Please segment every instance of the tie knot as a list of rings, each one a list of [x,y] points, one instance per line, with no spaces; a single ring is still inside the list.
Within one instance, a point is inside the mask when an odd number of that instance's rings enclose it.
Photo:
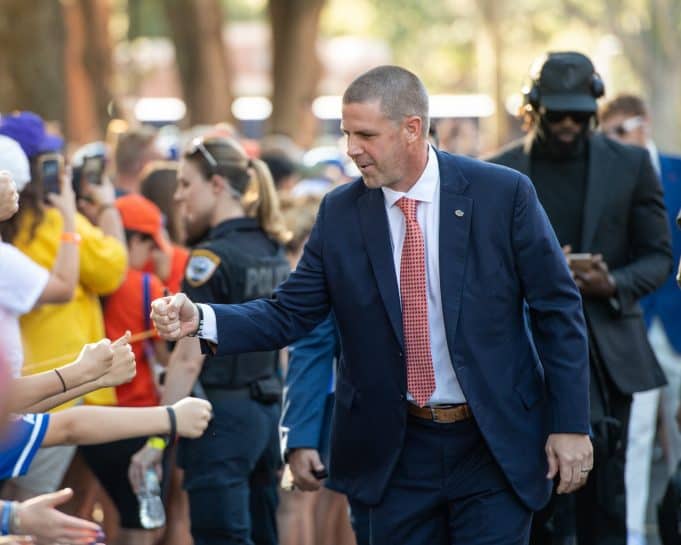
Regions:
[[[409,198],[405,197],[401,197],[396,203],[403,213],[406,219],[410,221],[412,220],[416,220],[416,208],[419,201]]]

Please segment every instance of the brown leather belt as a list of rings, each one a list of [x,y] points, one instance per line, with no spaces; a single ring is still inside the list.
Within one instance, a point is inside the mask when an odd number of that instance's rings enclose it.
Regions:
[[[439,423],[452,423],[467,419],[472,417],[472,413],[467,403],[459,405],[449,406],[430,406],[420,407],[412,403],[408,403],[408,413],[416,417]]]

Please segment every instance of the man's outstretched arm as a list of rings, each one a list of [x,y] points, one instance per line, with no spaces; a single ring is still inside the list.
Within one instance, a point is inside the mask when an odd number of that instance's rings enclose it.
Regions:
[[[323,245],[325,198],[320,207],[320,211],[301,260],[289,279],[278,288],[271,299],[260,299],[241,304],[227,305],[214,304],[198,306],[183,294],[156,299],[152,304],[151,317],[161,337],[167,340],[175,340],[198,333],[200,337],[215,344],[215,355],[279,349],[300,338],[326,318],[330,310],[330,306],[322,257]]]

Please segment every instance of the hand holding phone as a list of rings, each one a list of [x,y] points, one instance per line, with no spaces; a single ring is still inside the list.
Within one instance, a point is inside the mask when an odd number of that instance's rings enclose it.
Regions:
[[[327,477],[327,472],[321,461],[317,450],[308,448],[295,448],[290,451],[288,455],[288,463],[285,467],[282,478],[281,487],[285,489],[290,489],[294,486],[304,491],[311,491],[319,489],[322,485],[321,481]]]
[[[62,184],[62,179],[64,172],[64,165],[62,156],[58,154],[44,154],[39,157],[38,162],[38,170],[43,188],[45,201],[49,203],[49,194],[61,194]]]
[[[102,156],[85,157],[82,169],[82,176],[85,182],[90,185],[96,185],[98,186],[102,184],[102,180],[104,173],[105,162]]]
[[[603,259],[602,254],[570,254],[568,257],[568,262],[573,274],[575,282],[582,296],[602,298],[608,298],[613,296],[616,292],[617,288],[615,279],[610,273],[607,263]]]
[[[584,273],[592,269],[594,261],[592,253],[570,253],[566,255],[570,269],[574,272]]]
[[[64,166],[62,155],[52,155],[40,160],[39,166],[41,178],[43,183],[44,199],[46,203],[55,207],[62,215],[64,222],[64,229],[70,232],[75,231],[76,198],[70,180],[70,174]]]

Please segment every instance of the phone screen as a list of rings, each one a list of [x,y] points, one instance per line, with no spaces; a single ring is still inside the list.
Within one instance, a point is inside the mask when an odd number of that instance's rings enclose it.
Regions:
[[[49,159],[42,162],[41,169],[41,174],[45,195],[52,193],[60,194],[61,182],[60,177],[61,169],[59,160],[55,159]]]
[[[93,185],[101,185],[104,166],[104,161],[102,157],[87,157],[84,161],[82,168],[82,176],[86,183]]]
[[[585,272],[592,268],[592,254],[588,253],[574,253],[572,254],[568,254],[568,261],[572,269],[578,271]]]

